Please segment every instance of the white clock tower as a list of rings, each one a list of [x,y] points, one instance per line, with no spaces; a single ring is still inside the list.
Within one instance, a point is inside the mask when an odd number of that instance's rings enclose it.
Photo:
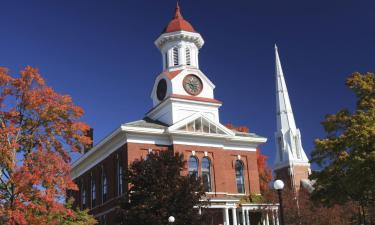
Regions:
[[[153,89],[151,95],[153,102],[153,108],[145,115],[151,119],[159,121],[168,125],[172,125],[181,120],[197,113],[201,113],[205,117],[215,122],[219,123],[219,115],[218,110],[222,103],[214,98],[214,90],[215,86],[199,68],[199,49],[203,46],[204,41],[200,34],[196,31],[189,22],[185,20],[181,14],[179,5],[177,4],[175,15],[155,42],[162,55],[163,63],[163,72],[156,77]]]

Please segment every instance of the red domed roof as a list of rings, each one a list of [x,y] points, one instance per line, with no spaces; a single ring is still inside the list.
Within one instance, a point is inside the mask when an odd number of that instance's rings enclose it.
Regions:
[[[182,15],[181,16],[180,8],[177,1],[177,4],[174,18],[170,21],[163,31],[162,33],[168,33],[177,31],[181,31],[196,32],[190,23],[184,19]]]

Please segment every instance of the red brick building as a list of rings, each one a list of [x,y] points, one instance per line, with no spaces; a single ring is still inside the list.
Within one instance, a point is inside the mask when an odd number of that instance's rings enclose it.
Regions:
[[[241,198],[252,193],[260,194],[256,149],[268,139],[252,133],[246,133],[230,130],[221,124],[219,118],[219,109],[222,103],[214,98],[214,90],[215,86],[199,68],[198,53],[204,42],[200,34],[196,32],[192,25],[183,18],[177,5],[175,15],[155,42],[162,55],[163,61],[163,71],[155,79],[155,84],[151,93],[151,97],[154,107],[147,113],[144,119],[120,125],[116,130],[73,163],[71,175],[80,188],[79,192],[74,193],[77,206],[83,208],[89,208],[91,213],[103,224],[115,224],[116,210],[119,206],[119,200],[123,195],[127,186],[121,179],[123,169],[127,168],[135,159],[146,157],[149,152],[156,152],[166,150],[183,153],[186,160],[185,173],[194,172],[200,175],[206,189],[206,193],[210,200],[209,210],[213,210],[216,214],[212,219],[212,225],[257,224],[261,221],[265,224],[277,224],[277,205],[265,204],[240,204]]]

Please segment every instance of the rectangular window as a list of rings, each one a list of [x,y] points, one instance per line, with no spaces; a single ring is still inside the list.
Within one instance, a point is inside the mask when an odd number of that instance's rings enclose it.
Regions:
[[[108,193],[108,182],[107,177],[105,173],[103,166],[102,169],[102,203],[106,202],[107,201]]]
[[[91,181],[91,206],[93,209],[96,205],[96,185],[95,180],[92,176]]]
[[[81,187],[81,203],[82,209],[85,209],[86,207],[86,191],[84,187],[84,181]]]
[[[117,164],[118,184],[118,194],[119,196],[123,194],[123,168],[121,162],[121,160],[118,160],[117,162],[118,166]]]

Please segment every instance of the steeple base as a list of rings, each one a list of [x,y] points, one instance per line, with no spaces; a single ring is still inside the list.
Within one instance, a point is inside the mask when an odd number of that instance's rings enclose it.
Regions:
[[[300,190],[301,186],[301,181],[304,180],[308,180],[308,176],[309,176],[311,172],[310,165],[289,165],[289,166],[277,169],[274,170],[275,175],[276,179],[279,179],[283,181],[287,187],[293,190],[298,192]]]

